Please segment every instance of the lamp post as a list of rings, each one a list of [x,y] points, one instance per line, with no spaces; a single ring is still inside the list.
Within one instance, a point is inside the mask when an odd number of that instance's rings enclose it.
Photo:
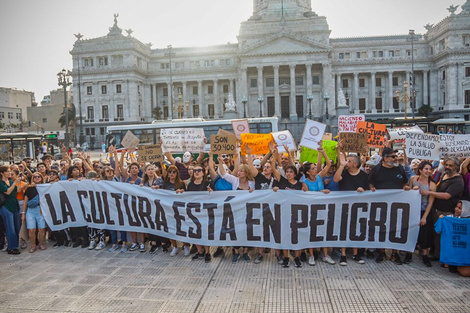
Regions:
[[[404,114],[404,118],[407,119],[407,103],[411,102],[410,101],[410,98],[407,91],[408,87],[408,82],[406,81],[403,82],[404,92],[400,94],[399,90],[396,90],[395,95],[397,99],[398,102],[403,102],[404,104],[405,113]]]
[[[183,105],[182,99],[182,95],[180,92],[178,95],[178,102],[174,109],[178,112],[178,117],[179,119],[183,118],[183,113],[187,111],[189,107],[189,101],[186,101]]]
[[[64,107],[65,127],[65,129],[66,127],[64,139],[65,137],[65,143],[66,151],[68,151],[69,147],[69,143],[68,116],[67,95],[66,90],[67,92],[67,86],[71,85],[70,78],[70,73],[64,69],[62,71],[57,74],[58,80],[58,85],[63,87],[64,95]]]
[[[307,100],[309,104],[309,119],[312,119],[312,109],[311,105],[313,98],[314,97],[310,94],[308,95],[307,96]]]
[[[330,97],[328,93],[325,93],[323,99],[324,99],[326,103],[326,106],[325,117],[327,121],[329,118],[328,103],[328,102],[330,98]]]
[[[258,101],[260,106],[259,109],[259,117],[262,117],[262,104],[264,100],[264,98],[262,97],[258,97]]]
[[[79,141],[80,145],[82,145],[84,141],[84,137],[83,126],[82,117],[81,98],[81,85],[80,66],[80,59],[79,57],[77,58],[78,62],[78,94],[79,110],[79,114],[80,118],[79,123],[80,128],[79,133]]]
[[[173,94],[172,75],[172,55],[174,55],[174,53],[172,53],[172,45],[168,45],[167,47],[168,51],[165,55],[169,56],[169,63],[170,87],[168,91],[169,107],[168,105],[169,109],[170,118],[172,118],[172,114],[173,104],[172,99],[173,101]]]
[[[247,100],[245,96],[242,100],[242,102],[244,106],[244,118],[248,117],[246,115],[246,105],[248,101]]]
[[[415,116],[415,111],[414,113],[416,103],[415,100],[416,99],[415,94],[415,86],[414,65],[414,43],[415,31],[413,30],[409,30],[409,34],[411,39],[411,57],[412,67],[410,85],[411,101],[411,105],[412,117],[414,120]]]

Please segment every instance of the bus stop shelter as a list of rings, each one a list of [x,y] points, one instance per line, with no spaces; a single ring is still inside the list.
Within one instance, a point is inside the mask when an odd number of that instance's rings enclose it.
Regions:
[[[41,140],[42,135],[38,134],[32,134],[24,132],[20,132],[18,133],[0,133],[0,161],[5,164],[6,163],[13,163],[21,160],[26,157],[34,158],[34,140]]]

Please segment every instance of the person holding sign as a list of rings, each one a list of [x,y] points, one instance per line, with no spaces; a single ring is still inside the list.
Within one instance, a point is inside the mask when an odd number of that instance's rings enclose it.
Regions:
[[[182,161],[182,163],[176,161],[171,152],[166,152],[165,155],[170,163],[178,168],[181,180],[187,180],[191,177],[190,176],[188,172],[188,169],[191,164],[193,160],[193,155],[191,152],[187,151],[183,154]],[[197,164],[202,164],[205,155],[204,151],[201,151],[197,159]],[[206,141],[205,139],[204,142]]]

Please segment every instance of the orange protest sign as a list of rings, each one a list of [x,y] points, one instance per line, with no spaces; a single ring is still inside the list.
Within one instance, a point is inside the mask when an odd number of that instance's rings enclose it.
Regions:
[[[382,147],[384,144],[384,136],[386,133],[386,125],[382,124],[375,123],[362,121],[359,121],[357,125],[357,133],[364,133],[368,134],[367,142],[368,146],[373,147]]]
[[[269,152],[269,142],[273,141],[273,138],[271,134],[259,134],[241,133],[241,155],[247,155],[244,145],[248,145],[251,149],[251,154],[254,155],[261,154],[265,154]]]

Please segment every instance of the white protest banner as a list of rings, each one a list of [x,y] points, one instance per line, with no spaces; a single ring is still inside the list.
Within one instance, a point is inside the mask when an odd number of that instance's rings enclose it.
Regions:
[[[425,134],[416,133],[412,132],[406,132],[406,154],[408,158],[414,158],[430,160],[440,160],[439,149],[440,148],[439,135]]]
[[[443,134],[439,135],[440,145],[440,157],[443,158],[450,157],[465,158],[470,156],[470,135],[456,134]]]
[[[163,148],[165,152],[187,152],[185,151],[194,152],[199,152],[205,150],[204,136],[204,130],[201,128],[169,128],[167,129],[161,129],[160,134],[160,139],[161,139]]]
[[[285,131],[274,132],[270,134],[272,134],[273,138],[277,144],[277,148],[279,153],[281,153],[286,152],[284,148],[284,144],[286,144],[290,151],[293,150],[297,150],[297,148],[293,137],[289,130],[285,130]]]
[[[149,163],[157,162],[161,162],[163,159],[162,151],[161,146],[157,144],[158,145],[139,145],[138,149],[139,153],[139,162],[151,162]]]
[[[295,250],[322,247],[348,247],[385,248],[409,251],[414,251],[419,230],[421,196],[418,191],[384,190],[373,192],[332,192],[328,195],[318,192],[306,192],[290,190],[257,190],[251,193],[245,191],[185,192],[180,194],[167,190],[159,190],[116,182],[83,180],[79,181],[62,181],[51,184],[37,185],[43,215],[49,227],[54,231],[69,227],[86,226],[101,229],[131,231],[158,235],[163,237],[206,246],[248,246]]]
[[[234,132],[238,140],[241,140],[241,134],[244,133],[250,133],[250,131],[249,124],[247,119],[242,119],[244,120],[235,120],[231,121]]]
[[[300,143],[300,146],[303,146],[312,149],[317,150],[318,148],[318,142],[323,139],[322,138],[326,128],[326,125],[309,119],[307,119],[305,124],[304,129]]]
[[[363,115],[340,115],[338,118],[338,133],[341,132],[356,132],[357,128],[357,123],[360,121],[365,121],[365,116]]]
[[[129,130],[128,131],[122,140],[121,143],[122,146],[127,149],[137,147],[140,140]]]
[[[412,127],[403,127],[391,128],[387,128],[390,138],[390,140],[402,140],[406,139],[406,134],[407,132],[420,133],[424,133],[422,129],[417,125],[416,125]]]

